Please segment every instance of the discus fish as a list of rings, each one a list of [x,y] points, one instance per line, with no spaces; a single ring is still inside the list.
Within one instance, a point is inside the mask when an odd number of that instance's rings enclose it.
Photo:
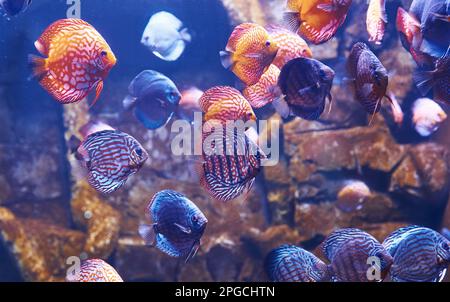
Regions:
[[[142,224],[139,227],[139,233],[148,246],[155,246],[163,252],[174,257],[186,257],[184,262],[188,262],[191,258],[195,256],[200,246],[200,240],[206,228],[208,220],[199,208],[190,200],[185,196],[173,190],[164,190],[155,194],[146,209],[146,215],[150,217],[152,221],[152,225]]]
[[[131,136],[127,134],[100,123],[91,123],[82,128],[81,132],[84,136],[83,140],[80,144],[74,143],[74,149],[76,158],[81,161],[88,171],[87,179],[90,185],[98,191],[104,194],[112,193],[122,187],[130,176],[138,172],[148,158],[148,154],[137,140]]]
[[[276,282],[315,282],[328,281],[328,272],[327,265],[313,254],[301,248],[291,245],[283,245],[273,250],[267,255],[265,262],[265,269],[271,281]]]
[[[393,258],[393,264],[390,270],[390,276],[393,281],[402,282],[440,282],[445,275],[447,268],[450,263],[450,242],[443,236],[437,232],[428,228],[417,226],[408,226],[397,230],[392,233],[384,240],[383,245]]]
[[[361,206],[363,201],[367,198],[371,196],[371,192],[368,186],[364,182],[356,180],[352,180],[346,182],[344,186],[342,187],[338,193],[336,205],[338,208],[345,212],[351,212],[355,210],[359,210]]]
[[[260,78],[273,61],[277,54],[278,49],[277,45],[262,26],[251,23],[243,23],[234,29],[228,41],[225,51],[220,52],[221,61],[224,68],[229,69],[243,82],[247,85],[253,85],[257,83]]]
[[[201,112],[201,110],[199,102],[204,92],[196,87],[189,87],[191,88],[181,91],[181,97],[177,111],[179,117],[190,122],[194,122],[194,112]]]
[[[10,16],[14,16],[19,14],[23,12],[31,5],[32,1],[33,0],[0,0],[0,7]]]
[[[344,23],[349,9],[353,0],[288,0],[287,6],[288,10],[284,15],[287,25],[292,31],[297,33],[309,41],[315,44],[324,43],[333,37],[336,33],[339,27]]]
[[[330,268],[335,279],[339,282],[357,282],[380,281],[380,280],[368,280],[367,274],[369,267],[368,263],[369,257],[376,257],[379,267],[382,279],[386,276],[392,263],[392,258],[380,243],[371,235],[358,229],[352,228],[348,228],[335,231],[326,238],[322,246],[324,254],[330,262]]]
[[[32,55],[29,56],[29,61],[33,69],[34,76],[38,78],[41,85],[48,92],[59,102],[63,104],[78,102],[87,96],[92,89],[96,88],[96,95],[91,107],[97,102],[103,88],[103,82],[116,63],[116,57],[103,37],[88,23],[80,19],[63,19],[55,22],[49,26],[35,43],[36,48],[45,58]]]
[[[187,28],[184,28],[183,24],[176,16],[164,11],[162,11],[152,15],[144,31],[141,41],[141,43],[145,46],[156,56],[163,60],[170,61],[175,61],[182,55],[188,42],[191,42],[191,36]]]
[[[135,77],[128,87],[129,95],[123,100],[123,105],[126,110],[132,110],[136,118],[148,129],[154,130],[164,126],[172,117],[181,99],[181,95],[173,81],[161,73],[151,70],[145,70]]]
[[[366,22],[367,30],[369,34],[369,41],[377,44],[381,44],[385,31],[385,26],[387,23],[387,17],[385,5],[386,0],[370,0],[369,5],[367,12]]]
[[[74,274],[68,274],[66,277],[66,281],[71,282],[123,282],[122,278],[114,268],[110,265],[104,261],[100,259],[90,259],[82,262],[79,272],[74,272]]]
[[[412,119],[413,125],[415,129],[421,136],[425,137],[429,136],[439,129],[440,124],[446,120],[447,114],[443,110],[439,104],[428,98],[418,98],[414,103],[412,107]]]
[[[278,79],[280,71],[276,65],[272,64],[269,68],[255,85],[247,86],[243,91],[243,95],[249,102],[253,108],[260,108],[270,103],[277,98],[280,97],[280,91],[277,85]]]

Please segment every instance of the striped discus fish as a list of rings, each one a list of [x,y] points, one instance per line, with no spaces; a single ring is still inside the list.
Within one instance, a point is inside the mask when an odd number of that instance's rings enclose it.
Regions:
[[[390,276],[393,281],[402,282],[440,282],[443,278],[450,263],[450,241],[436,231],[428,228],[417,226],[408,226],[395,231],[388,236],[382,244],[393,257],[393,264],[390,270]]]
[[[142,224],[139,227],[139,233],[142,237],[147,245],[154,246],[170,256],[177,257],[186,257],[186,263],[195,255],[200,246],[200,240],[206,228],[208,220],[198,207],[190,200],[183,195],[175,191],[169,190],[164,190],[155,194],[148,206],[146,210],[146,215],[152,219],[152,225]]]
[[[367,274],[369,267],[368,263],[369,257],[377,257],[379,261],[381,277],[383,280],[392,264],[392,258],[380,243],[373,237],[369,234],[358,229],[353,228],[339,229],[326,238],[322,246],[323,251],[325,255],[330,262],[330,269],[335,280],[339,282],[367,282],[373,280],[368,280]]]
[[[72,282],[123,282],[121,277],[113,267],[104,261],[100,259],[90,259],[83,262],[80,268],[79,275],[77,276],[67,276],[65,281]]]
[[[267,256],[265,262],[266,271],[271,281],[278,282],[314,282],[329,281],[327,265],[313,254],[301,248],[291,245],[283,245],[271,251]]]
[[[89,171],[87,179],[91,186],[101,193],[108,194],[114,192],[124,185],[129,176],[137,172],[143,165],[148,158],[148,154],[136,139],[125,133],[115,130],[103,130],[88,134],[77,150],[76,153],[76,158],[83,162]]]
[[[116,57],[103,37],[91,25],[84,21],[79,19],[62,19],[55,22],[49,26],[35,43],[35,47],[45,58],[32,55],[29,56],[29,61],[33,69],[33,74],[38,78],[41,85],[47,91],[60,103],[65,104],[77,102],[86,97],[92,89],[96,88],[96,95],[92,105],[95,104],[99,97],[103,88],[103,82],[116,63]]]
[[[246,87],[243,92],[244,97],[247,99],[253,108],[260,108],[270,103],[277,98],[281,96],[281,92],[278,87],[277,84],[280,71],[276,65],[272,64],[269,68],[263,75],[258,82],[254,85]]]

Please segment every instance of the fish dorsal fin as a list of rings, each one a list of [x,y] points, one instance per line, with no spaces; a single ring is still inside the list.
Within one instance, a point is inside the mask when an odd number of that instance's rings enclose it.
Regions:
[[[244,23],[235,27],[228,41],[227,45],[226,50],[231,52],[235,52],[236,50],[237,45],[240,40],[240,38],[250,30],[255,28],[259,26],[259,25],[252,23]]]

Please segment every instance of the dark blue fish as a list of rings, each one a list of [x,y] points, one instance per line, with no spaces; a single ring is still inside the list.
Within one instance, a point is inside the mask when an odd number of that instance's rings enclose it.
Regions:
[[[135,117],[147,128],[152,130],[157,129],[165,125],[172,117],[181,99],[181,95],[173,81],[164,75],[158,72],[150,70],[142,71],[129,85],[129,96],[122,102],[126,110],[133,110]]]
[[[265,262],[266,271],[270,279],[275,282],[314,282],[329,281],[327,265],[313,254],[301,248],[291,245],[284,245],[271,251],[267,256]]]
[[[197,206],[193,202],[183,195],[175,191],[169,190],[163,190],[154,195],[147,208],[146,213],[152,220],[152,225],[141,224],[139,228],[139,233],[145,241],[147,245],[154,246],[169,255],[175,257],[186,257],[186,262],[196,254],[200,244],[200,240],[205,230],[207,224],[207,220],[205,216]]]
[[[436,231],[428,228],[417,226],[410,226],[396,230],[387,237],[383,243],[383,245],[393,258],[393,264],[390,270],[390,276],[393,281],[402,282],[438,282],[442,280],[450,263],[450,241]]]
[[[0,6],[8,15],[13,16],[17,15],[22,12],[26,10],[31,4],[33,0],[0,0]]]
[[[380,243],[371,235],[361,230],[353,228],[347,228],[335,231],[329,236],[325,240],[322,247],[325,255],[330,263],[330,269],[333,275],[334,280],[340,282],[361,282],[376,281],[368,279],[368,272],[370,268],[368,261],[372,256],[378,259],[379,269],[381,280],[385,277],[392,263],[392,258]]]

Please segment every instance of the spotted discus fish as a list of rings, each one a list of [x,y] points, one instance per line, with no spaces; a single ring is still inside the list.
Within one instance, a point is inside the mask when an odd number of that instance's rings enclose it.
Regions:
[[[269,68],[255,85],[247,86],[243,91],[243,95],[249,102],[253,108],[260,108],[270,103],[278,97],[280,97],[280,93],[277,84],[280,71],[276,65],[272,64]]]
[[[278,45],[279,49],[275,58],[272,64],[276,66],[280,69],[289,61],[293,59],[301,57],[312,58],[312,51],[304,40],[298,35],[283,27],[274,25],[271,25],[266,28],[270,35],[273,41]]]
[[[390,276],[393,281],[402,282],[440,282],[443,278],[450,263],[450,241],[437,232],[428,228],[417,226],[408,226],[397,230],[392,233],[384,240],[383,245],[393,258],[393,264],[390,270]]]
[[[349,9],[352,3],[352,0],[288,0],[287,6],[288,10],[284,15],[287,25],[290,29],[309,41],[315,44],[318,44],[326,42],[334,36],[340,26],[344,23]]]
[[[313,254],[301,248],[291,245],[284,245],[271,251],[267,256],[265,262],[265,269],[271,281],[276,282],[314,282],[329,281],[327,265]]]
[[[373,256],[379,260],[381,277],[383,279],[388,272],[393,260],[391,256],[377,240],[369,234],[358,229],[352,228],[348,228],[335,231],[329,236],[325,240],[322,246],[324,254],[330,262],[330,268],[333,274],[333,278],[337,281],[344,282],[367,282],[376,280],[368,280],[367,273],[369,268],[368,259]]]
[[[167,254],[174,257],[186,257],[186,263],[196,254],[200,246],[200,240],[207,226],[207,219],[201,211],[193,202],[183,195],[175,191],[169,190],[164,190],[155,194],[149,204],[146,210],[146,214],[152,219],[152,225],[141,224],[139,228],[139,233],[145,241],[147,245],[155,246],[162,251]]]
[[[148,158],[148,154],[137,140],[131,136],[120,131],[100,126],[93,132],[88,132],[83,141],[76,150],[76,158],[81,161],[88,170],[87,180],[91,186],[101,193],[108,194],[113,192],[122,187],[130,176],[138,172]]]
[[[387,17],[385,5],[386,5],[386,0],[370,0],[369,5],[367,12],[366,22],[367,30],[369,34],[369,41],[377,44],[381,44],[385,31],[385,27],[387,23]]]
[[[222,65],[226,68],[231,70],[239,79],[247,85],[253,85],[257,83],[260,78],[270,65],[276,56],[278,49],[277,45],[262,26],[251,23],[243,23],[234,29],[230,37],[225,50],[220,52]]]
[[[100,259],[91,259],[84,261],[81,265],[79,273],[75,276],[68,275],[66,278],[66,281],[71,282],[123,282],[122,278],[114,268],[110,265],[104,261]]]
[[[103,88],[103,82],[116,63],[116,57],[103,37],[91,25],[84,21],[79,19],[62,19],[50,25],[35,43],[35,47],[45,58],[32,55],[29,56],[29,61],[33,69],[34,76],[38,78],[41,85],[47,91],[59,102],[63,104],[78,102],[87,96],[94,87],[96,91],[96,96],[92,104],[93,106],[98,99]]]

